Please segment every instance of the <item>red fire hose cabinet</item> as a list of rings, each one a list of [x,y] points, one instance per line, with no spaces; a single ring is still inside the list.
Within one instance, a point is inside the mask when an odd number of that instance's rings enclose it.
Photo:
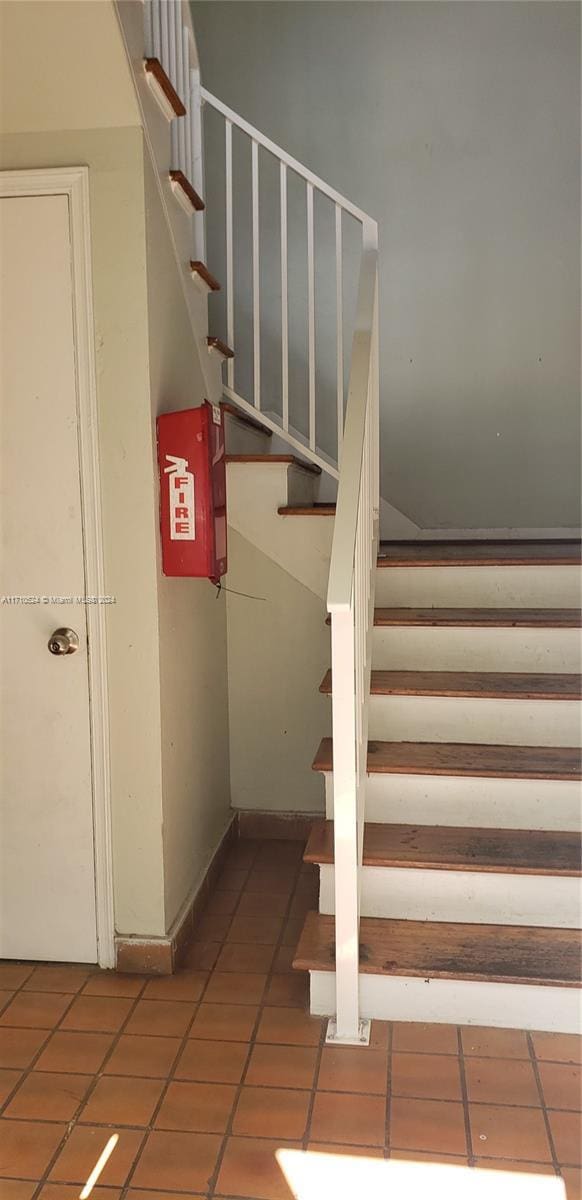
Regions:
[[[216,584],[227,571],[226,522],[226,487],[224,429],[221,409],[205,401],[201,407],[163,414],[157,418],[158,457],[160,480],[160,513],[163,574],[167,576],[206,577]]]

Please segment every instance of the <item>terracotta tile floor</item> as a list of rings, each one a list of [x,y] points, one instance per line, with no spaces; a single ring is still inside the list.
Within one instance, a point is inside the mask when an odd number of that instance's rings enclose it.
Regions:
[[[275,1159],[275,1150],[286,1147],[375,1159],[380,1157],[563,1176],[569,1200],[582,1197],[580,1039],[573,1036],[468,1027],[375,1023],[370,1049],[337,1049],[324,1046],[325,1023],[307,1014],[307,980],[291,970],[293,949],[304,912],[316,905],[317,879],[315,869],[301,864],[301,843],[241,841],[234,848],[182,969],[174,978],[148,979],[69,966],[0,963],[0,1200],[75,1200],[113,1135],[118,1139],[93,1192],[97,1200],[168,1200],[169,1194],[254,1200],[291,1200],[292,1193]]]

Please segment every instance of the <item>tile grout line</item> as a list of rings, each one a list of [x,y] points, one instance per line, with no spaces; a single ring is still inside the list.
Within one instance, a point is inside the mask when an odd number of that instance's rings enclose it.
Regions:
[[[385,1122],[384,1159],[390,1158],[391,1148],[391,1123],[392,1093],[393,1048],[394,1034],[393,1023],[391,1020],[388,1024],[387,1072],[386,1081],[386,1099]]]
[[[218,1180],[225,1156],[228,1141],[232,1134],[235,1117],[245,1083],[253,1051],[256,1044],[256,1038],[265,1007],[265,1002],[271,981],[275,972],[274,968],[277,956],[283,944],[283,939],[287,922],[290,918],[290,914],[302,870],[303,856],[303,851],[299,857],[292,886],[289,895],[278,938],[274,944],[270,967],[265,980],[262,997],[259,1003],[257,1015],[251,1036],[249,1040],[247,1054],[239,1083],[236,1088],[229,1119],[225,1129],[213,1172],[209,1180],[208,1194],[208,1200],[212,1200],[215,1195],[218,1184]],[[241,889],[241,898],[245,889]]]
[[[457,1056],[458,1060],[462,1100],[465,1131],[467,1160],[470,1167],[475,1167],[476,1157],[473,1150],[469,1103],[464,1056],[464,1051],[462,1039],[462,1027],[456,1026],[458,1052]]]
[[[531,1060],[532,1067],[540,1100],[542,1113],[551,1156],[552,1165],[557,1174],[561,1174],[557,1153],[546,1105],[542,1082],[536,1057],[531,1032],[527,1030],[526,1038]]]
[[[304,1152],[312,1140],[312,1123],[318,1087],[326,1035],[326,1026],[325,1019],[323,1017],[316,1057],[315,1067],[306,1121],[305,1132],[302,1141]]]

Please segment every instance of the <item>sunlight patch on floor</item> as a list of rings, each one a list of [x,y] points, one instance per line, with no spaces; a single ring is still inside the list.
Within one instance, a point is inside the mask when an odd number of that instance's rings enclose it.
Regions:
[[[335,1200],[351,1200],[358,1195],[365,1196],[366,1200],[387,1200],[388,1196],[397,1200],[459,1200],[565,1200],[566,1195],[563,1180],[557,1177],[435,1163],[399,1161],[282,1149],[275,1154],[295,1200],[321,1200],[321,1196],[333,1196]]]

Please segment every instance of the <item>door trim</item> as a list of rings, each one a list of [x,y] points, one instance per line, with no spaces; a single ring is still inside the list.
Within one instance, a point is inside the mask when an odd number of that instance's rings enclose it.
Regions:
[[[104,565],[98,435],[98,414],[96,382],[92,280],[89,171],[87,166],[22,170],[0,172],[0,197],[64,195],[68,198],[71,251],[73,315],[79,430],[79,455],[81,486],[81,510],[86,596],[106,595]],[[105,605],[88,603],[87,608],[89,708],[98,964],[105,969],[115,967],[115,942],[109,737],[108,694]]]

